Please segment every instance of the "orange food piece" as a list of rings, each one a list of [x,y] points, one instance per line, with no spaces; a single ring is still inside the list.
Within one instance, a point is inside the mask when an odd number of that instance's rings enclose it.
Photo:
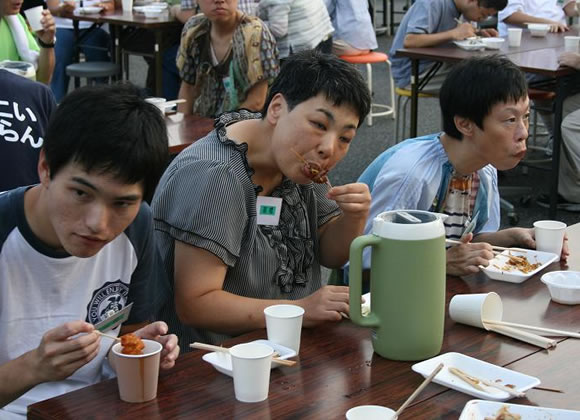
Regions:
[[[145,346],[143,342],[139,337],[132,333],[124,335],[120,337],[121,341],[122,349],[121,353],[131,355],[138,355],[143,354],[143,350]]]

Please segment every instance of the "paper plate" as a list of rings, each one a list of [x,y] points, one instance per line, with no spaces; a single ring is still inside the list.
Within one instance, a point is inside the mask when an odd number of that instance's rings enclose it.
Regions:
[[[412,370],[426,377],[441,363],[444,363],[444,367],[433,380],[433,382],[476,397],[488,400],[501,401],[505,401],[513,397],[508,393],[499,389],[482,385],[486,392],[477,389],[453,374],[447,369],[453,367],[457,368],[470,375],[506,386],[513,387],[514,391],[524,392],[540,384],[540,379],[527,375],[458,353],[449,352],[413,365]]]
[[[580,411],[576,411],[542,407],[522,405],[488,401],[476,400],[471,400],[465,406],[460,416],[459,420],[483,420],[496,417],[504,407],[510,413],[516,415],[520,415],[522,419],[529,420],[576,420],[580,418]]]
[[[531,250],[522,251],[522,252],[511,250],[509,251],[504,251],[491,260],[487,267],[480,266],[483,272],[489,277],[494,280],[504,281],[514,283],[521,283],[545,268],[559,257],[556,254]],[[525,256],[530,264],[540,263],[540,266],[530,272],[525,273],[515,268],[510,269],[509,265],[506,264],[509,259],[508,255],[517,256]]]

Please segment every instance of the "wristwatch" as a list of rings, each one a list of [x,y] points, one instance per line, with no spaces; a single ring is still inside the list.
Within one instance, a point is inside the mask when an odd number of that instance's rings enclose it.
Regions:
[[[39,38],[37,38],[37,41],[40,47],[45,48],[54,48],[56,43],[56,35],[51,43],[46,43]]]

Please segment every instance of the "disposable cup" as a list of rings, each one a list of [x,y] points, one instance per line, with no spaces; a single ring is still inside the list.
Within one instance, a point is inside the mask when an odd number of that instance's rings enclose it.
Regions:
[[[521,43],[522,33],[522,29],[520,28],[508,28],[508,43],[509,47],[520,47]]]
[[[449,316],[456,322],[489,330],[482,320],[498,321],[502,321],[503,309],[502,302],[500,296],[493,292],[478,294],[460,294],[453,297],[449,305]]]
[[[133,0],[122,0],[122,10],[125,11],[132,12],[133,6]]]
[[[115,344],[112,349],[115,356],[115,368],[117,375],[120,396],[121,400],[131,403],[138,403],[148,401],[156,398],[159,372],[160,354],[162,349],[162,345],[155,341],[143,339],[145,346],[141,355],[129,355],[121,353],[122,349],[121,343]]]
[[[300,306],[288,304],[280,304],[267,307],[264,309],[268,339],[274,343],[287,347],[299,353],[301,336],[301,332],[304,309]]]
[[[396,419],[395,415],[395,411],[389,408],[381,406],[375,405],[363,405],[361,406],[353,407],[346,412],[346,420],[383,420]]]
[[[268,396],[271,366],[271,361],[273,353],[273,349],[269,346],[264,344],[252,342],[233,346],[230,350],[233,372],[234,390],[236,399],[241,402],[257,402],[265,400]]]
[[[580,40],[580,36],[564,36],[565,51],[574,52],[578,53],[579,51]]]
[[[548,220],[543,220],[534,222],[535,239],[536,243],[536,249],[539,251],[543,251],[556,254],[558,257],[557,261],[559,261],[562,250],[563,242],[564,237],[567,225],[563,222]]]
[[[165,109],[166,99],[161,97],[149,97],[151,98],[146,98],[145,101],[150,103],[156,106],[163,115],[165,114]]]
[[[42,22],[41,24],[43,6],[37,6],[31,8],[24,11],[26,18],[33,32],[35,32],[43,29]]]

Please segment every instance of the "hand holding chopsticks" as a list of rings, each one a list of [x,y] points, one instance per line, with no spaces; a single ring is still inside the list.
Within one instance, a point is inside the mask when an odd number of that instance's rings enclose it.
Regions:
[[[507,251],[505,250],[511,251],[524,253],[528,251],[528,250],[522,248],[508,247],[504,247],[491,245],[491,248],[496,251]],[[446,243],[454,245],[459,245],[464,244],[463,242],[455,240],[450,239],[446,239]]]
[[[218,346],[208,344],[204,343],[195,342],[190,344],[190,348],[192,348],[210,351],[218,352],[229,353],[229,348]],[[287,366],[294,366],[296,363],[296,361],[282,359],[275,356],[272,358],[272,362],[280,365]]]

